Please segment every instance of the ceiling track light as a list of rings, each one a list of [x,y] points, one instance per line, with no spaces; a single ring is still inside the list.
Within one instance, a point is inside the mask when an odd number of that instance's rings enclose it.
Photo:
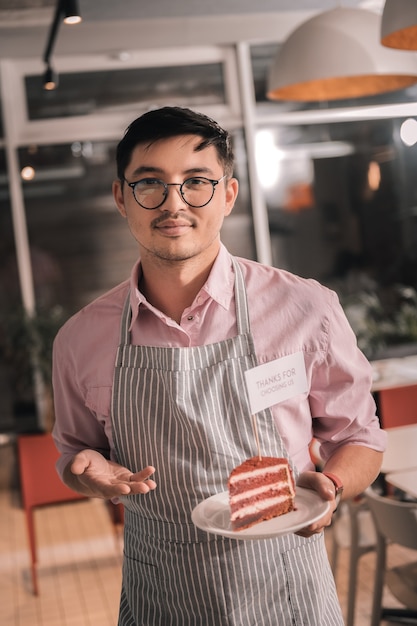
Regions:
[[[56,7],[47,42],[43,58],[46,65],[46,70],[43,79],[43,84],[45,90],[54,90],[58,84],[57,75],[53,70],[50,64],[50,60],[56,40],[61,21],[67,24],[77,24],[82,21],[77,0],[57,0]]]
[[[47,91],[51,91],[57,88],[58,84],[58,74],[54,70],[51,65],[48,65],[43,76],[43,89]]]
[[[83,20],[80,13],[78,0],[64,0],[61,2],[63,14],[64,15],[63,20],[66,24],[70,24],[71,25],[80,23]]]

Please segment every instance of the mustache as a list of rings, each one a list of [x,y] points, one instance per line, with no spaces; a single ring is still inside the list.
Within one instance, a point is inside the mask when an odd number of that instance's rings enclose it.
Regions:
[[[178,213],[172,214],[168,212],[165,212],[161,215],[153,220],[151,224],[152,227],[156,227],[165,222],[173,220],[181,219],[181,223],[187,223],[192,226],[196,225],[194,220],[188,216],[184,215],[181,211],[176,212]]]

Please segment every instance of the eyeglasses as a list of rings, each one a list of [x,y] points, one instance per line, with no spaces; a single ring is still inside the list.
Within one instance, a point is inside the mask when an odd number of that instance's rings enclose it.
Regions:
[[[203,177],[191,177],[187,179],[182,183],[166,183],[160,179],[152,178],[145,178],[135,182],[131,182],[125,181],[132,189],[135,200],[143,209],[152,210],[159,208],[166,200],[170,186],[179,186],[179,190],[182,198],[186,204],[194,208],[201,208],[207,205],[211,200],[214,194],[215,188],[226,176],[225,174],[221,179],[214,180]]]

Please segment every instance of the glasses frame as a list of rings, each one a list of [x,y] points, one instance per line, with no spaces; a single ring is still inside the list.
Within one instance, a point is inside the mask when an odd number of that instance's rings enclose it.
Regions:
[[[215,189],[220,182],[225,179],[227,175],[225,174],[219,179],[210,179],[206,177],[198,176],[191,176],[181,183],[165,183],[163,180],[151,177],[146,177],[136,181],[130,182],[125,179],[123,179],[132,190],[133,196],[137,204],[146,210],[155,210],[161,207],[167,199],[170,186],[179,186],[180,195],[185,204],[193,208],[202,208],[208,205],[211,201],[214,195]],[[162,184],[164,188],[163,199],[157,206],[151,208],[147,207],[140,203],[136,196],[135,191],[136,185],[141,182],[150,178],[156,182]],[[183,186],[189,181],[194,179],[200,179],[211,183],[212,187],[212,194],[208,201],[201,205],[194,205],[188,202],[184,197]]]

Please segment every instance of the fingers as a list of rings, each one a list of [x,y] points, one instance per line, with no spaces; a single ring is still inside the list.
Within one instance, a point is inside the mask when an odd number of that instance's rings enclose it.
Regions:
[[[303,537],[309,537],[315,534],[319,534],[324,531],[325,528],[331,524],[333,513],[336,507],[335,496],[335,491],[333,483],[324,475],[318,472],[308,471],[301,474],[297,482],[297,486],[314,490],[323,500],[330,501],[330,509],[320,520],[295,533]]]
[[[156,485],[155,481],[150,478],[156,471],[153,466],[148,466],[139,472],[132,474],[129,479],[129,483],[132,493],[140,493],[144,494],[150,491],[155,489],[157,485]]]
[[[328,514],[316,522],[302,529],[296,533],[301,536],[307,538],[315,534],[319,534],[323,532],[325,528],[331,525],[332,514]]]
[[[70,483],[79,491],[93,497],[108,498],[133,494],[144,494],[156,488],[156,483],[150,478],[155,472],[155,468],[150,465],[136,473],[132,473],[126,468],[113,461],[105,459],[100,453],[92,450],[83,450],[74,457],[70,467],[71,476]]]
[[[156,470],[153,466],[147,466],[138,472],[131,475],[130,480],[137,481],[143,481],[148,479],[154,474]]]
[[[146,481],[130,483],[131,494],[145,494],[155,489],[156,488],[156,484],[153,480],[148,480]]]

